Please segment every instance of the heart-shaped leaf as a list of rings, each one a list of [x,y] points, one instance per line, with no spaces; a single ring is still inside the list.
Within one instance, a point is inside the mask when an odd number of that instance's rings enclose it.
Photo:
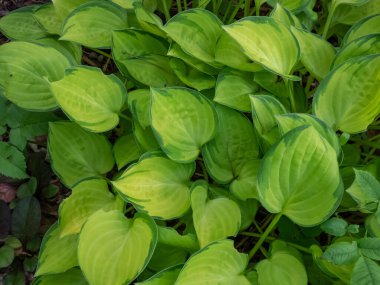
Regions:
[[[224,69],[219,73],[218,77],[215,90],[215,96],[213,100],[221,104],[240,111],[247,112],[251,111],[251,106],[250,102],[249,95],[256,93],[258,90],[258,85],[253,81],[253,77],[252,73],[238,71],[230,69]]]
[[[61,181],[71,188],[81,180],[92,177],[100,177],[112,169],[114,162],[111,146],[105,136],[88,132],[83,129],[75,123],[67,122],[56,122],[49,124],[49,133],[48,148],[52,163],[53,168],[61,179]]]
[[[219,285],[250,285],[250,283],[243,273],[248,263],[248,255],[240,253],[234,248],[232,240],[222,240],[211,244],[193,255],[190,258],[185,264],[178,277],[178,278],[174,284],[179,285],[202,284],[213,284],[217,281]]]
[[[198,155],[202,146],[213,138],[215,133],[217,121],[217,115],[211,102],[200,93],[190,89],[182,88],[165,88],[160,89],[151,89],[151,125],[163,151],[174,161],[183,163],[187,162],[194,161]],[[170,125],[170,129],[166,127]]]
[[[380,71],[380,54],[350,59],[337,67],[325,78],[319,86],[313,98],[313,113],[318,117],[337,130],[349,133],[356,133],[364,131],[380,112],[380,90],[378,80],[368,80],[377,77]]]
[[[89,180],[85,180],[74,187],[70,196],[61,203],[59,211],[60,236],[61,238],[71,234],[79,233],[82,226],[92,214],[101,209],[106,211],[111,210],[122,210],[124,204],[116,198],[113,194],[109,192],[106,181],[102,179],[93,179]]]
[[[285,215],[297,224],[304,226],[311,226],[319,224],[327,220],[332,213],[336,210],[341,200],[343,193],[343,184],[339,172],[339,168],[335,151],[327,141],[319,135],[313,127],[309,126],[307,127],[299,127],[289,132],[275,145],[267,152],[260,166],[258,176],[257,187],[260,201],[267,210],[272,213],[280,213]]]
[[[223,26],[223,28],[241,47],[246,55],[251,59],[258,63],[262,64],[266,69],[285,77],[293,80],[297,80],[296,76],[291,75],[293,68],[299,59],[299,47],[297,42],[290,30],[286,25],[272,18],[266,17],[247,17],[227,26]]]
[[[157,242],[157,228],[155,223],[152,218],[144,214],[138,214],[132,219],[127,219],[122,212],[116,210],[107,212],[100,210],[89,218],[87,222],[83,227],[80,234],[78,244],[78,256],[79,264],[86,278],[91,285],[101,285],[108,284],[119,285],[128,284],[136,278],[145,267],[151,257]]]
[[[53,48],[31,43],[23,42],[11,42],[0,46],[0,84],[4,89],[4,96],[17,105],[23,108],[35,111],[47,111],[57,108],[57,103],[53,95],[50,90],[50,82],[56,81],[64,77],[64,70],[70,66],[69,60],[61,53]]]
[[[128,168],[119,178],[112,183],[119,192],[126,197],[127,200],[132,203],[141,211],[147,212],[151,216],[158,217],[164,219],[172,219],[183,215],[190,208],[190,193],[189,186],[190,180],[195,170],[195,166],[193,163],[187,164],[180,164],[163,157],[155,156],[144,159]],[[159,169],[156,165],[160,165]]]
[[[218,197],[213,199],[209,198],[208,187],[207,183],[203,181],[200,181],[193,184],[191,192],[191,205],[193,213],[193,217],[194,225],[201,248],[202,248],[215,241],[226,238],[230,236],[236,236],[240,228],[241,220],[241,213],[237,204],[232,200],[225,197]]]
[[[229,183],[235,178],[239,177],[241,171],[246,161],[257,159],[259,154],[259,147],[254,132],[253,126],[245,116],[234,110],[217,104],[215,108],[218,115],[218,119],[219,123],[215,137],[209,142],[202,147],[202,155],[209,173],[218,183],[225,184]]]
[[[126,10],[122,9],[117,5],[109,1],[91,1],[78,7],[69,14],[65,20],[61,37],[60,39],[69,41],[76,42],[82,45],[94,48],[109,48],[111,44],[112,31],[124,29],[128,27]],[[107,19],[102,21],[98,19]]]
[[[263,260],[258,263],[256,267],[258,275],[258,280],[260,285],[271,285],[275,284],[292,285],[306,285],[308,282],[307,273],[304,265],[295,257],[291,254],[285,251],[276,252],[268,259]]]
[[[51,84],[51,89],[59,105],[66,114],[84,128],[94,132],[104,132],[114,128],[119,123],[119,115],[126,99],[126,89],[122,82],[114,75],[104,75],[100,69],[96,68],[83,66],[66,69],[64,78]]]
[[[212,65],[218,65],[215,61],[215,47],[218,39],[222,31],[221,22],[217,16],[207,10],[198,8],[196,9],[192,9],[181,12],[171,18],[163,28],[167,35],[172,39],[186,52],[198,59]]]
[[[37,271],[35,275],[38,276],[46,274],[62,273],[78,265],[77,252],[77,246],[78,236],[77,234],[64,237],[60,237],[60,229],[57,223],[51,227],[45,235],[41,246],[40,253],[38,260],[38,267]]]

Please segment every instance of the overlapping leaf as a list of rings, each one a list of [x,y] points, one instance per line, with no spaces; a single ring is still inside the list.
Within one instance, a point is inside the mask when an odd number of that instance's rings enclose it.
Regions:
[[[23,108],[35,111],[45,111],[55,109],[57,106],[56,100],[50,90],[50,83],[63,78],[64,74],[64,70],[70,66],[69,60],[61,53],[53,48],[26,42],[12,42],[0,46],[0,84],[4,89],[4,96],[17,105]]]
[[[52,166],[61,179],[67,186],[71,187],[82,180],[88,178],[95,177],[99,177],[111,170],[114,164],[114,160],[111,147],[105,136],[88,132],[83,129],[75,123],[67,122],[50,123],[48,148],[51,159]]]
[[[251,284],[243,274],[248,262],[247,255],[239,253],[233,246],[233,242],[230,240],[223,240],[211,244],[200,251],[191,256],[185,264],[178,277],[178,278],[174,284],[179,285],[183,285],[198,284],[199,280],[205,283],[214,283],[216,279],[219,285],[228,285],[232,284],[241,285],[247,285]]]
[[[340,177],[338,164],[335,151],[327,141],[323,138],[310,126],[308,127],[299,127],[289,132],[275,145],[267,152],[260,166],[257,187],[260,201],[265,208],[270,212],[284,214],[297,224],[305,226],[312,226],[323,222],[334,212],[340,203],[343,192],[343,185]]]
[[[212,104],[209,100],[200,93],[190,89],[174,88],[151,89],[151,125],[162,149],[171,159],[177,162],[190,162],[195,160],[199,153],[202,146],[213,138],[216,130],[217,120],[216,113]]]
[[[206,182],[197,182],[192,186],[191,195],[191,205],[193,213],[193,217],[194,225],[201,248],[202,248],[215,241],[236,235],[240,228],[241,220],[241,213],[237,204],[232,200],[225,197],[218,197],[214,199],[209,199],[208,186]]]
[[[119,7],[118,5],[114,4],[110,1],[91,1],[78,7],[69,14],[65,20],[62,33],[60,39],[76,42],[85,46],[96,48],[109,48],[111,45],[112,30],[118,30],[128,28],[127,19],[127,12]]]
[[[190,208],[190,198],[189,181],[194,172],[194,164],[180,164],[163,157],[156,157],[148,157],[133,165],[129,168],[116,180],[112,183],[119,192],[123,195],[141,211],[146,212],[151,216],[158,217],[164,219],[172,219],[183,215]]]
[[[299,47],[297,42],[288,27],[272,18],[266,17],[247,17],[228,26],[223,26],[224,30],[240,45],[244,52],[249,58],[262,65],[269,70],[290,79],[298,79],[292,75],[292,70],[299,59]]]
[[[380,84],[377,79],[380,73],[380,54],[354,58],[349,60],[340,65],[332,71],[328,75],[318,88],[313,99],[313,113],[335,129],[350,133],[356,133],[364,131],[380,112]]]
[[[61,203],[59,213],[59,221],[60,229],[59,236],[62,238],[70,235],[79,233],[82,226],[92,214],[101,209],[105,210],[105,211],[121,209],[123,208],[123,203],[116,198],[113,194],[109,192],[106,181],[101,179],[94,179],[90,180],[87,180],[80,183],[72,189],[73,193]]]
[[[78,258],[79,264],[86,278],[91,285],[101,285],[108,284],[119,285],[128,284],[144,269],[152,254],[156,245],[157,239],[157,229],[153,219],[146,215],[142,214],[138,214],[132,219],[125,218],[124,214],[118,210],[106,212],[100,210],[89,218],[87,222],[82,229],[79,237],[78,246]]]
[[[83,67],[74,67],[66,70],[64,78],[51,84],[51,89],[59,105],[66,114],[84,128],[94,132],[105,132],[115,127],[119,121],[119,115],[126,99],[126,89],[122,82],[114,75],[104,75],[100,69],[82,66]]]

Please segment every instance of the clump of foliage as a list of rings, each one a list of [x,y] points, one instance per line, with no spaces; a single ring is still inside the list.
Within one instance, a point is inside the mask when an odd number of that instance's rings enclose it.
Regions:
[[[88,284],[92,285],[151,284],[258,284],[262,285],[283,284],[380,284],[380,162],[376,157],[379,148],[380,76],[380,2],[376,0],[339,0],[325,1],[305,0],[229,1],[186,1],[115,1],[57,0],[50,4],[19,9],[0,19],[0,30],[13,41],[0,46],[0,83],[3,95],[16,108],[22,108],[45,122],[49,115],[48,154],[55,173],[73,193],[60,205],[58,222],[43,237],[34,284]],[[19,179],[27,178],[22,155],[11,138],[3,143],[0,171],[3,175]],[[103,68],[81,65],[82,58],[90,65],[97,65],[81,55],[83,51],[92,51],[106,58]],[[2,259],[13,251],[6,241],[0,250]]]

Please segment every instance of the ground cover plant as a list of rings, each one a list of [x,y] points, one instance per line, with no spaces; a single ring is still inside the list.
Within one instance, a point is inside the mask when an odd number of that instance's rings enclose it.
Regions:
[[[10,41],[0,45],[0,132],[0,174],[19,183],[11,198],[0,199],[2,220],[12,215],[12,226],[1,233],[0,268],[8,268],[5,284],[25,284],[25,277],[19,267],[35,272],[34,285],[212,284],[313,284],[380,284],[380,162],[378,158],[380,143],[380,3],[376,0],[343,0],[321,1],[309,0],[203,1],[55,0],[49,4],[28,6],[14,11],[0,19],[0,30]],[[40,201],[60,195],[60,183],[73,192],[59,206],[59,218],[44,235],[38,257],[32,253],[39,247]],[[47,150],[46,161],[40,157],[36,166],[26,168],[27,148]],[[52,183],[52,173],[42,180],[41,167],[48,160],[60,182]],[[37,137],[48,134],[47,142]]]

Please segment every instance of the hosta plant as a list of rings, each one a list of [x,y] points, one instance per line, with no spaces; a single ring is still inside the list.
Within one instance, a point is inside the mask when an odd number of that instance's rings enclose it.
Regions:
[[[4,98],[19,108],[40,114],[53,114],[59,118],[50,121],[47,148],[51,165],[57,176],[73,193],[60,204],[59,219],[43,237],[34,284],[79,284],[102,285],[143,284],[179,285],[200,284],[256,284],[265,285],[340,284],[371,285],[380,284],[380,162],[376,157],[379,152],[380,72],[380,5],[378,0],[328,0],[182,1],[123,1],[55,0],[48,4],[16,10],[0,20],[0,29],[11,41],[0,46],[0,83]],[[0,173],[18,179],[26,178],[13,170],[18,162],[3,150]],[[105,58],[101,65],[88,58],[89,53]]]

